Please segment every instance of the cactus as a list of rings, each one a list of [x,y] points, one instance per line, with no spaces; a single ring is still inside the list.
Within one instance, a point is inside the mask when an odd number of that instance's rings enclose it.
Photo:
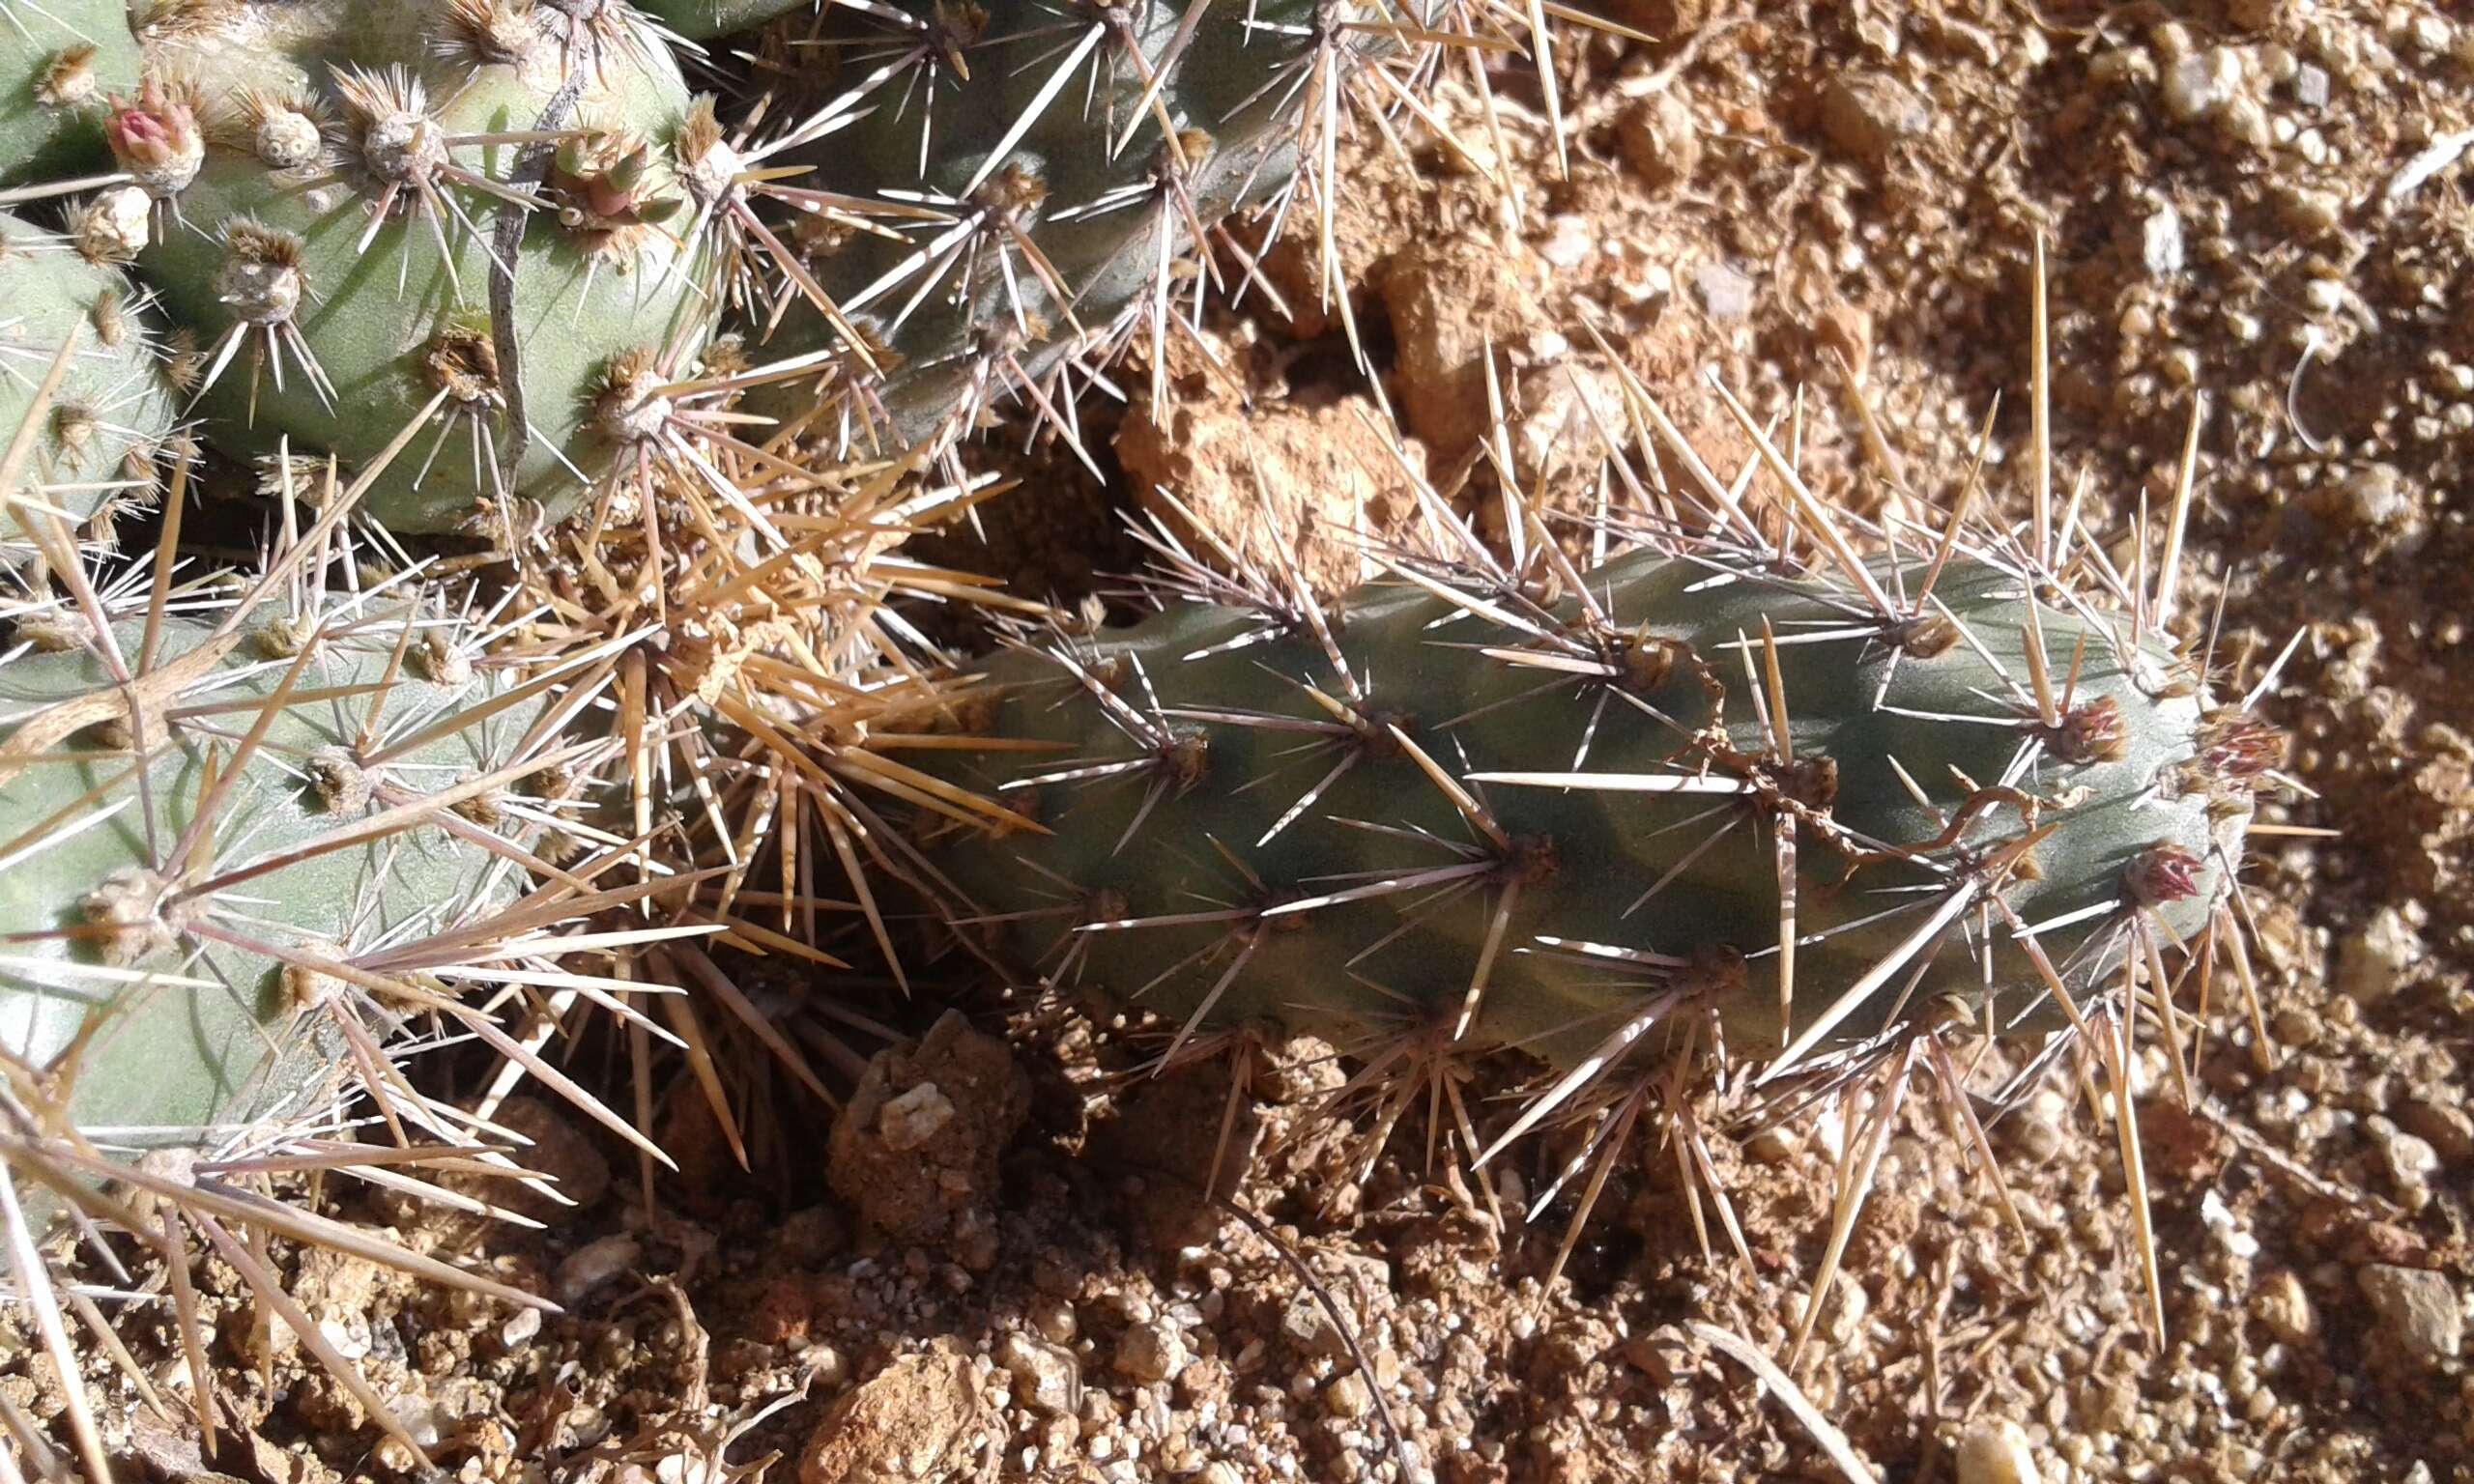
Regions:
[[[143,614],[115,620],[102,640],[77,606],[41,608],[17,619],[15,654],[0,671],[0,746],[12,777],[0,836],[0,929],[10,964],[0,976],[0,1053],[64,1090],[58,1112],[94,1144],[119,1149],[211,1143],[224,1130],[320,1104],[316,1074],[351,1070],[378,1081],[375,1046],[349,1005],[386,1019],[420,1002],[417,993],[390,1003],[342,963],[424,943],[447,943],[516,894],[540,809],[523,804],[527,779],[573,760],[539,683],[519,687],[472,663],[454,624],[405,613],[394,599],[338,605],[310,628],[285,616],[235,629],[210,594],[173,591],[152,623]],[[51,718],[90,713],[98,719],[55,740]]]
[[[103,123],[107,98],[135,91],[139,67],[139,47],[129,29],[126,0],[0,0],[0,186],[88,172],[105,162]]]
[[[157,549],[106,582],[57,520],[25,524],[42,560],[0,576],[20,596],[0,606],[0,1254],[56,1365],[78,1374],[57,1300],[68,1252],[38,1244],[51,1217],[128,1235],[166,1264],[197,1421],[211,1450],[222,1402],[187,1274],[194,1244],[216,1255],[410,1458],[426,1467],[422,1445],[291,1299],[269,1261],[270,1237],[330,1247],[509,1303],[547,1306],[541,1298],[273,1197],[272,1182],[290,1171],[345,1175],[509,1221],[531,1219],[419,1178],[427,1167],[533,1179],[503,1151],[520,1140],[490,1121],[515,1078],[530,1074],[655,1159],[664,1157],[643,1134],[536,1053],[561,1025],[530,996],[590,997],[627,1018],[630,982],[585,974],[596,958],[702,927],[575,930],[628,908],[645,891],[598,884],[611,868],[640,856],[585,820],[596,761],[617,748],[577,718],[598,703],[625,640],[532,656],[502,652],[516,625],[448,605],[412,569],[388,576],[349,544],[347,522],[418,429],[404,429],[348,487],[328,471],[305,530],[291,507],[258,575],[173,576],[193,463],[185,444],[173,464]],[[424,1048],[468,1038],[494,1049],[505,1070],[478,1103],[441,1099],[401,1065]],[[107,1479],[105,1422],[72,1384],[65,1422],[91,1478]],[[20,414],[19,432],[44,427],[66,349]],[[14,487],[33,441],[15,437],[0,463],[0,484]]]
[[[431,442],[369,492],[367,513],[393,530],[440,530],[481,522],[483,509],[521,496],[562,517],[651,431],[628,368],[663,356],[691,357],[710,330],[714,311],[697,284],[696,250],[663,226],[685,203],[660,148],[685,120],[689,94],[665,45],[624,6],[586,19],[551,6],[437,1],[381,8],[332,3],[180,8],[148,29],[151,91],[116,117],[115,141],[132,177],[153,173],[188,230],[161,233],[140,261],[175,320],[193,328],[203,350],[201,412],[219,445],[249,456],[291,445],[333,453],[356,469],[410,420],[435,420]],[[518,230],[500,232],[505,212],[524,214]]]
[[[2033,960],[2032,942],[2077,996],[2096,992],[2143,930],[2186,940],[2204,929],[2239,854],[2257,766],[2247,723],[2214,704],[2166,645],[2030,593],[2022,572],[1974,556],[1951,559],[1927,590],[1922,565],[1864,564],[1865,586],[1789,579],[1714,549],[1629,555],[1578,577],[1560,597],[1402,566],[1322,620],[1280,630],[1257,610],[1188,605],[1121,635],[1017,649],[992,666],[992,735],[1053,743],[1060,757],[1019,763],[992,781],[1044,833],[938,857],[1022,964],[1071,957],[1079,980],[1133,996],[1187,1030],[1260,1022],[1354,1045],[1424,1022],[1475,1047],[1518,1046],[1564,1070],[1606,1054],[1611,1030],[1667,998],[1705,1004],[1734,1048],[1795,1052],[1869,1037],[1947,998],[1988,1000],[2005,1023],[2055,992]],[[2001,924],[2052,924],[2028,939]]]
[[[2284,661],[2233,704],[2210,695],[2212,656],[2171,638],[2199,449],[2196,410],[2161,550],[2125,577],[2051,495],[2041,250],[2037,256],[2032,518],[2018,528],[1971,523],[1974,470],[1938,538],[1846,528],[1731,394],[1721,400],[1783,493],[1766,511],[1716,476],[1638,381],[1624,378],[1626,404],[1690,484],[1646,479],[1607,450],[1619,482],[1644,502],[1583,532],[1592,549],[1635,548],[1583,572],[1520,499],[1507,513],[1533,538],[1513,570],[1420,489],[1450,559],[1367,552],[1390,575],[1325,610],[1292,567],[1266,571],[1208,536],[1202,560],[1167,524],[1145,537],[1169,564],[1141,588],[1165,611],[1113,636],[1062,626],[992,657],[978,694],[878,737],[932,749],[926,770],[1016,807],[1011,821],[924,815],[912,878],[966,945],[1021,982],[1156,1015],[1174,1031],[1158,1069],[1309,1033],[1335,1042],[1356,1068],[1334,1101],[1371,1109],[1368,1160],[1406,1111],[1426,1105],[1439,1138],[1481,1166],[1541,1126],[1580,1131],[1535,1210],[1588,1170],[1548,1281],[1560,1272],[1636,1123],[1659,1122],[1689,1190],[1706,1185],[1740,1253],[1744,1245],[1700,1130],[1708,1097],[1736,1116],[1784,1118],[1831,1098],[1852,1130],[1827,1246],[1787,1364],[1807,1343],[1912,1080],[1925,1084],[2015,1227],[2019,1222],[1947,1039],[1963,1028],[2044,1034],[2007,1099],[2060,1054],[2109,1088],[2155,1335],[2163,1333],[2162,1283],[2129,1097],[2135,1027],[2151,1024],[2189,1098],[2190,982],[2203,1007],[2215,968],[2230,967],[2267,1055],[2234,882],[2258,793],[2282,786],[2282,735],[2251,711]],[[1461,1091],[1504,1053],[1539,1067],[1538,1083],[1484,1133]],[[1690,1208],[1706,1254],[1712,1235],[1698,1192]]]
[[[855,205],[808,214],[799,232],[821,295],[778,295],[765,375],[812,365],[815,373],[760,393],[754,404],[785,419],[824,410],[821,425],[914,444],[968,431],[992,403],[1020,392],[1060,427],[1071,422],[1063,375],[1079,364],[1088,376],[1140,329],[1163,332],[1201,285],[1183,260],[1205,247],[1198,238],[1237,210],[1309,187],[1312,210],[1328,214],[1331,130],[1362,102],[1390,111],[1447,42],[1437,7],[1285,0],[1194,6],[1159,0],[1110,7],[983,6],[964,0],[903,0],[902,5],[829,9],[821,20],[794,23],[788,68],[803,50],[836,55],[847,86],[813,105],[792,135],[812,135],[783,157],[812,168],[801,184]]]
[[[172,428],[174,410],[165,363],[146,326],[142,305],[98,244],[115,237],[116,227],[98,220],[65,240],[40,232],[17,217],[0,213],[0,428],[24,429],[33,441],[9,496],[15,517],[0,521],[0,535],[14,544],[41,506],[75,526],[151,490],[154,455]],[[63,345],[70,347],[40,419],[27,418]],[[109,202],[98,202],[91,213],[108,214]],[[83,246],[107,260],[91,261]]]
[[[332,1248],[513,1304],[548,1306],[536,1297],[271,1196],[269,1179],[289,1169],[356,1177],[475,1212],[524,1219],[418,1178],[426,1165],[526,1174],[491,1142],[490,1107],[447,1104],[407,1078],[408,1030],[425,1022],[484,1042],[623,1136],[645,1143],[631,1127],[533,1053],[547,1028],[503,1029],[485,998],[511,985],[574,984],[590,940],[566,929],[627,899],[590,884],[612,859],[569,860],[562,811],[606,745],[568,739],[572,717],[596,695],[590,651],[521,683],[486,654],[486,633],[386,588],[297,608],[274,600],[301,566],[296,555],[236,598],[230,579],[95,586],[58,552],[46,552],[71,593],[0,613],[10,631],[0,684],[0,1219],[12,1287],[43,1315],[50,1353],[75,1375],[51,1296],[61,1281],[30,1241],[55,1213],[129,1235],[165,1262],[180,1301],[175,1317],[200,1428],[212,1447],[221,1384],[187,1283],[192,1242],[231,1265],[255,1298],[415,1461],[428,1462],[419,1442],[292,1299],[267,1260],[269,1236]],[[103,1426],[74,1386],[69,1427],[94,1479],[105,1479]],[[322,551],[352,500],[345,496],[291,553]],[[373,1143],[355,1131],[363,1118],[384,1127]]]
[[[364,513],[397,532],[476,531],[508,546],[590,504],[596,528],[641,509],[655,467],[673,467],[728,502],[711,452],[744,439],[732,395],[762,387],[754,412],[847,446],[928,442],[944,453],[1000,399],[1020,393],[1060,430],[1075,426],[1068,383],[1197,311],[1203,279],[1186,261],[1232,211],[1295,197],[1328,219],[1336,131],[1361,113],[1409,108],[1471,19],[1440,0],[1401,8],[1377,0],[990,8],[958,0],[813,8],[787,0],[419,0],[375,8],[348,0],[141,0],[131,15],[60,13],[81,29],[114,34],[72,90],[108,154],[108,172],[66,180],[46,156],[1,203],[101,189],[74,211],[80,245],[135,262],[178,335],[202,436],[231,455],[331,454],[356,471],[408,423],[430,430],[428,444],[369,489]],[[674,50],[759,24],[760,94],[729,119],[711,97],[690,98]],[[745,347],[705,356],[728,312]],[[1328,242],[1320,293],[1337,286]]]

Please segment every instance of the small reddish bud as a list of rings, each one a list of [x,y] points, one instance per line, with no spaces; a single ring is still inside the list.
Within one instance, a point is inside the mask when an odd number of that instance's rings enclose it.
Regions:
[[[2258,718],[2229,708],[2219,708],[2202,717],[2198,738],[2200,755],[2208,769],[2223,780],[2250,787],[2284,759],[2285,734]]]
[[[2127,747],[2127,727],[2117,701],[2113,697],[2102,697],[2069,710],[2047,734],[2054,754],[2059,760],[2071,763],[2089,763],[2118,760]]]
[[[194,179],[204,158],[204,140],[188,100],[151,77],[142,83],[136,100],[112,98],[105,134],[116,160],[148,194],[159,198],[176,194]]]
[[[2161,842],[2139,852],[2124,869],[2124,886],[2135,901],[2143,906],[2154,907],[2187,899],[2199,895],[2200,857],[2190,850]]]

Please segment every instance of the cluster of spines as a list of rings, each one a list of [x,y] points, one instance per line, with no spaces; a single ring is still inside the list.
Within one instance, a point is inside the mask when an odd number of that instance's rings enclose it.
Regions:
[[[1160,345],[1182,335],[1206,358],[1216,354],[1188,330],[1223,255],[1240,265],[1243,288],[1269,285],[1225,221],[1239,206],[1256,206],[1275,235],[1298,208],[1323,221],[1316,293],[1348,312],[1328,221],[1337,201],[1337,143],[1350,123],[1410,112],[1440,128],[1419,96],[1449,55],[1531,21],[1481,7],[1283,0],[1246,8],[1074,6],[1029,14],[940,2],[922,13],[849,10],[775,30],[777,57],[829,47],[859,81],[811,104],[788,157],[808,161],[843,191],[865,191],[863,159],[903,158],[909,180],[877,193],[877,217],[817,216],[815,279],[826,296],[778,293],[766,321],[778,354],[751,385],[784,383],[801,405],[823,404],[820,430],[859,444],[890,434],[908,443],[965,434],[1012,397],[1079,450],[1078,404],[1137,338]],[[778,390],[756,405],[788,410],[794,400]]]

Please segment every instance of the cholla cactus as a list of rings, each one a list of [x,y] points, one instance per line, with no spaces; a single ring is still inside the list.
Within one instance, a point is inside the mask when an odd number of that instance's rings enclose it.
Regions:
[[[146,323],[146,308],[112,263],[126,243],[127,220],[113,220],[108,196],[77,215],[76,228],[65,238],[38,231],[18,217],[0,213],[0,428],[22,429],[31,442],[5,495],[11,513],[0,517],[0,552],[29,552],[27,523],[58,518],[73,528],[152,491],[154,457],[172,428],[174,410],[167,364]],[[42,396],[43,415],[28,416]]]
[[[0,186],[85,174],[105,162],[103,123],[109,96],[134,91],[139,68],[138,46],[129,27],[126,0],[0,0]]]
[[[2246,967],[2232,886],[2258,790],[2274,785],[2281,738],[2174,637],[2188,462],[2156,569],[2120,575],[2040,490],[2026,533],[1951,519],[1942,531],[1862,530],[1823,508],[1741,407],[1728,403],[1782,490],[1788,545],[1683,443],[1644,387],[1628,385],[1635,410],[1698,483],[1607,518],[1594,541],[1633,550],[1585,568],[1567,558],[1535,515],[1529,560],[1509,570],[1458,526],[1444,560],[1373,553],[1388,575],[1326,610],[1291,572],[1250,567],[1223,549],[1196,561],[1165,528],[1152,539],[1174,559],[1156,616],[1117,634],[1067,629],[1022,640],[986,664],[983,699],[952,714],[992,751],[928,753],[946,781],[1012,805],[1019,818],[965,830],[940,813],[921,880],[964,941],[1027,981],[1161,1017],[1171,1038],[1162,1065],[1305,1032],[1339,1045],[1379,1129],[1425,1099],[1481,1161],[1543,1122],[1585,1126],[1582,1155],[1548,1188],[1588,1170],[1583,1215],[1635,1120],[1667,1111],[1679,1152],[1692,1146],[1687,1092],[1712,1066],[1749,1069],[1724,1085],[1842,1094],[1875,1155],[1912,1071],[1941,1087],[1958,1127],[1977,1128],[1940,1038],[1957,1024],[2085,1047],[2121,1090],[2133,1024],[2151,1023],[2185,1066],[2184,975]],[[1483,1132],[1460,1095],[1482,1057],[1509,1050],[1540,1064],[1534,1093]],[[1853,1210],[1834,1228],[1827,1284]],[[2136,1128],[2118,1121],[2136,1178]]]
[[[1326,616],[1289,607],[1182,606],[1126,635],[1024,648],[992,668],[995,735],[1053,743],[1057,756],[1017,764],[996,786],[1049,831],[957,859],[948,873],[993,912],[1016,913],[1066,886],[1082,914],[1016,919],[1008,936],[1026,963],[1072,950],[1076,976],[1153,1005],[1187,1032],[1261,1020],[1345,1043],[1430,1025],[1474,1047],[1520,1046],[1567,1070],[1614,1054],[1650,1028],[1616,1024],[1654,1007],[1707,1015],[1732,1048],[1804,1058],[1959,999],[1993,1000],[1996,1019],[2095,995],[2143,943],[2189,940],[2223,901],[2258,775],[2256,723],[2216,704],[2152,630],[2143,640],[2034,592],[2031,565],[1971,552],[1934,569],[1930,553],[1798,579],[1752,548],[1712,539],[1637,552],[1552,585],[1407,564]]]

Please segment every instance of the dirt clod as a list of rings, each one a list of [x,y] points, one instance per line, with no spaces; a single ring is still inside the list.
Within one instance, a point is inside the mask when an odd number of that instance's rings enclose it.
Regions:
[[[1823,93],[1821,115],[1823,128],[1831,144],[1845,155],[1877,170],[1883,167],[1899,142],[1924,134],[1931,125],[1930,113],[1922,100],[1895,79],[1873,74],[1845,74],[1831,79]]]
[[[1450,238],[1413,245],[1394,262],[1386,277],[1384,299],[1398,346],[1397,385],[1400,411],[1409,431],[1426,442],[1438,458],[1455,459],[1474,446],[1488,428],[1487,357],[1491,350],[1522,340],[1545,324],[1539,308],[1540,269],[1526,244]]]
[[[507,1099],[493,1115],[493,1121],[531,1142],[509,1156],[540,1181],[456,1176],[447,1181],[448,1187],[542,1222],[574,1220],[592,1212],[609,1193],[612,1179],[609,1160],[561,1109],[534,1098],[520,1097]]]
[[[992,1252],[988,1241],[989,1206],[997,1190],[999,1158],[1028,1113],[1029,1081],[1004,1042],[974,1030],[957,1011],[941,1017],[914,1048],[890,1048],[875,1058],[830,1132],[826,1171],[833,1189],[855,1208],[863,1228],[904,1243],[950,1243],[966,1267],[982,1265]]]
[[[1128,414],[1118,434],[1117,453],[1136,482],[1136,500],[1146,512],[1166,522],[1196,556],[1210,561],[1215,552],[1196,539],[1187,512],[1259,573],[1297,570],[1311,591],[1330,596],[1364,579],[1363,546],[1395,541],[1415,512],[1415,491],[1366,403],[1355,400],[1312,406],[1275,402],[1248,407],[1216,384],[1209,392],[1158,409],[1146,402]],[[1413,445],[1412,469],[1424,461]]]
[[[798,1464],[800,1484],[915,1484],[969,1477],[971,1463],[984,1445],[985,1421],[974,1366],[957,1346],[942,1344],[925,1353],[905,1356],[839,1397],[811,1437]]]

